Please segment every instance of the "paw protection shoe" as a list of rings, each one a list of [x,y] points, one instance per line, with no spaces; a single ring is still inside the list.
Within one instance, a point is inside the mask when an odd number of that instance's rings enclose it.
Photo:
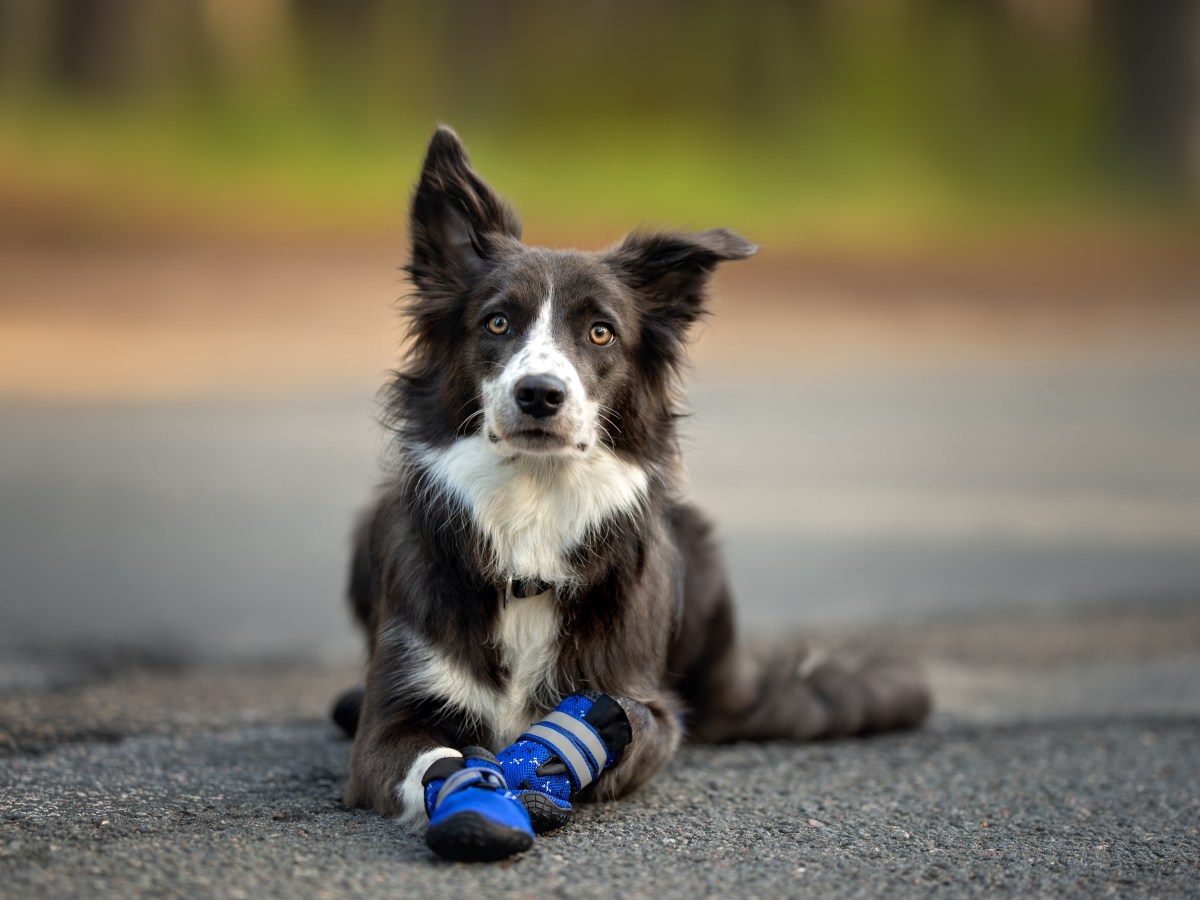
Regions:
[[[481,748],[467,748],[463,758],[449,758],[435,761],[424,775],[425,803],[430,819],[425,842],[438,855],[447,859],[467,862],[500,860],[528,849],[533,844],[534,834],[526,807],[515,793],[507,790],[504,774],[495,756]]]
[[[590,785],[604,771],[616,763],[631,740],[631,728],[625,712],[613,698],[597,692],[585,692],[568,696],[544,719],[533,725],[516,741],[497,756],[507,781],[529,810],[534,830],[540,833],[563,825],[571,816],[570,799]]]

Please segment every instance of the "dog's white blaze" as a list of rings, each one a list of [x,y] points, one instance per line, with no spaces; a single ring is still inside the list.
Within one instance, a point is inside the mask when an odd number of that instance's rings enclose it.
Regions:
[[[463,756],[458,750],[448,747],[439,747],[424,752],[414,761],[405,777],[395,788],[395,794],[402,806],[401,821],[414,826],[420,825],[425,821],[424,788],[422,781],[424,774],[433,763],[442,758]]]
[[[484,435],[462,438],[446,448],[419,450],[416,457],[436,485],[467,507],[477,528],[491,541],[498,576],[568,584],[574,580],[568,556],[590,533],[614,515],[636,512],[645,499],[650,478],[642,467],[622,459],[603,446],[581,458],[566,458],[525,455],[503,457],[495,453]]]
[[[553,282],[551,282],[548,288],[547,296],[539,310],[527,341],[527,349],[536,352],[558,352],[552,337],[552,314],[554,298]]]
[[[550,375],[561,379],[567,387],[566,398],[557,415],[574,419],[580,417],[583,397],[583,385],[575,367],[557,345],[554,339],[552,328],[553,286],[541,306],[522,349],[516,353],[505,367],[501,380],[502,385],[512,388],[522,378],[528,375]]]
[[[521,377],[528,374],[553,374],[568,381],[572,378],[578,383],[578,375],[573,365],[566,357],[554,341],[552,327],[552,318],[554,298],[552,283],[530,331],[525,344],[520,353],[516,354],[508,367],[514,368],[516,377]]]

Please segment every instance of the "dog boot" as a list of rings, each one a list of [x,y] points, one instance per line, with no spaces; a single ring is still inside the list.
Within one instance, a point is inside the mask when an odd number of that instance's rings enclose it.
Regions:
[[[498,755],[507,782],[518,794],[529,811],[534,829],[539,833],[564,825],[571,815],[570,799],[590,784],[605,770],[615,764],[631,740],[631,728],[625,712],[617,702],[607,695],[589,691],[568,696],[546,718],[530,727],[520,738]]]
[[[433,763],[424,775],[425,803],[430,819],[425,842],[436,853],[446,859],[468,862],[500,860],[529,849],[535,839],[527,809],[515,793],[507,790],[504,774],[496,758],[484,748],[467,748],[463,758],[445,758]]]

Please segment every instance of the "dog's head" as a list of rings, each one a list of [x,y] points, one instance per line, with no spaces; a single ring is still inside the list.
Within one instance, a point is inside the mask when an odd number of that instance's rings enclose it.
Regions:
[[[703,312],[706,284],[719,262],[750,257],[757,248],[736,234],[722,229],[693,233],[637,233],[606,253],[531,248],[522,244],[519,217],[472,169],[464,148],[452,130],[442,127],[432,138],[412,203],[410,225],[412,249],[408,270],[416,290],[409,312],[412,319],[414,366],[400,378],[397,416],[414,439],[441,446],[459,437],[483,433],[499,456],[585,457],[601,445],[635,456],[652,455],[671,434],[672,387],[690,326]]]

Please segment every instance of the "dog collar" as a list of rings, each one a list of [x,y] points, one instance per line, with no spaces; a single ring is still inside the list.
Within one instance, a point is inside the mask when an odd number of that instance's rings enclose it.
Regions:
[[[502,601],[505,606],[512,600],[532,598],[549,592],[552,588],[551,584],[536,579],[524,580],[509,578],[503,592]]]

